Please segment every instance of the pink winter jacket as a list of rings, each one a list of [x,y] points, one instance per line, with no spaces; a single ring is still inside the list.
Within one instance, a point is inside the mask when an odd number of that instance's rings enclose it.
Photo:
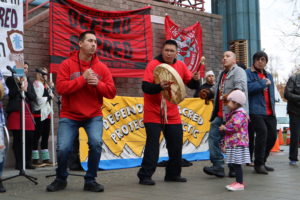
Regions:
[[[226,115],[225,134],[226,132],[224,139],[225,144],[225,148],[230,148],[238,146],[243,146],[248,147],[249,143],[248,131],[248,127],[249,117],[245,110],[241,107]]]

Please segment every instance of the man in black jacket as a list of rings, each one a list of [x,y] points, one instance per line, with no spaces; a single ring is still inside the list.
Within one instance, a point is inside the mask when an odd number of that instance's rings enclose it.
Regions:
[[[290,127],[291,135],[289,153],[290,165],[294,166],[297,165],[298,157],[298,146],[300,131],[300,72],[299,72],[295,74],[294,74],[289,78],[285,88],[284,95],[284,96],[288,101],[287,107],[287,111],[289,115],[290,121]]]

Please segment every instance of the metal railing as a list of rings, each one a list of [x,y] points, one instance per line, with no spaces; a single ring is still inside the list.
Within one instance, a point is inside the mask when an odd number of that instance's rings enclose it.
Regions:
[[[35,1],[36,0],[26,0],[24,4],[25,4],[24,11],[24,22],[28,21],[28,18],[29,14],[46,5],[50,2],[49,1],[45,1],[45,2],[38,5],[30,9],[29,8],[29,4]]]
[[[204,7],[205,1],[203,0],[154,0],[157,1],[162,2],[174,5],[181,7],[189,8],[195,10],[201,11],[205,11]]]

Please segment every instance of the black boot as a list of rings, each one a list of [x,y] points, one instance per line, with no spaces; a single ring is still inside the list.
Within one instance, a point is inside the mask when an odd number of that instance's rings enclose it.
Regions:
[[[267,171],[274,171],[274,168],[273,168],[269,166],[265,165],[266,172]]]
[[[203,170],[206,174],[210,175],[214,175],[218,177],[224,177],[225,175],[224,168],[222,167],[212,166],[210,167],[204,167]]]
[[[0,193],[2,193],[6,192],[6,190],[3,185],[2,182],[2,180],[0,180]]]
[[[266,174],[267,176],[268,173],[264,165],[260,165],[258,166],[254,166],[255,172],[259,174]]]

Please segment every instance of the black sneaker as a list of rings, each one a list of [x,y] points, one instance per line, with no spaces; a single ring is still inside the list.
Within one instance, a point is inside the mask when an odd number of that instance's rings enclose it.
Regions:
[[[6,190],[3,185],[1,179],[0,182],[0,193],[2,193],[6,192]]]
[[[268,172],[265,167],[264,165],[260,165],[258,166],[254,166],[255,172],[259,174],[263,174],[267,175],[268,173]]]
[[[91,181],[93,182],[85,182],[84,186],[84,190],[86,191],[99,192],[103,192],[104,190],[104,186],[100,184],[99,184],[95,181]]]
[[[36,167],[35,167],[31,164],[26,164],[26,169],[36,169]]]
[[[179,176],[175,177],[165,177],[164,180],[166,182],[187,182],[187,179],[183,177]]]
[[[55,179],[51,184],[47,186],[46,190],[49,192],[53,192],[65,189],[67,185],[67,181],[65,180],[63,180]]]
[[[143,178],[145,179],[140,179],[139,184],[144,185],[155,185],[155,181],[154,181],[150,178]]]
[[[269,166],[265,165],[266,172],[267,171],[274,171],[274,168],[273,168]]]
[[[225,175],[224,168],[220,167],[212,166],[210,167],[204,167],[203,170],[206,174],[210,175],[214,175],[218,177],[224,177]]]

